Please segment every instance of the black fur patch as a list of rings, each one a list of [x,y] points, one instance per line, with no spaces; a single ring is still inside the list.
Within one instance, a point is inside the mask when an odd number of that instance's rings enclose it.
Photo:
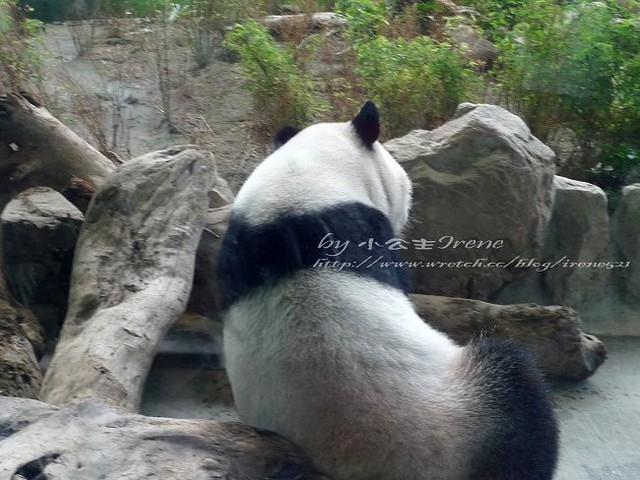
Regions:
[[[477,448],[470,462],[475,467],[469,478],[476,480],[551,480],[556,466],[558,453],[558,426],[546,385],[527,352],[509,342],[482,337],[470,343],[470,369],[467,373],[482,382],[483,392],[478,399],[481,404],[496,412],[488,423],[495,426],[493,430],[479,433]]]
[[[300,129],[292,126],[284,126],[277,132],[273,139],[273,145],[275,149],[278,149],[298,133],[300,132]]]
[[[283,278],[303,269],[318,268],[328,268],[342,271],[369,277],[406,292],[409,284],[407,270],[394,265],[386,265],[379,262],[401,262],[398,250],[390,249],[386,242],[394,238],[393,230],[387,218],[380,211],[359,203],[346,203],[312,214],[285,215],[271,223],[259,226],[251,226],[243,219],[241,214],[233,214],[218,259],[217,274],[223,301],[223,309],[228,307],[255,289],[267,284],[271,285]],[[322,248],[321,241],[329,234],[334,243],[330,248]],[[349,243],[343,251],[336,245],[336,241]],[[326,262],[336,262],[331,266]]]
[[[351,122],[359,137],[369,149],[379,137],[380,133],[380,128],[379,113],[374,103],[368,100],[363,106],[358,114]]]

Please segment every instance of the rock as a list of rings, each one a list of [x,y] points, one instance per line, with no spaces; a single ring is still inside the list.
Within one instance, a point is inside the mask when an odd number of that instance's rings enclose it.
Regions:
[[[413,268],[415,292],[485,300],[493,297],[508,283],[525,275],[527,270],[518,265],[519,258],[540,257],[545,241],[545,228],[551,213],[551,190],[555,167],[553,152],[535,137],[520,118],[497,106],[462,104],[451,121],[433,131],[416,130],[403,137],[386,142],[385,146],[407,171],[414,184],[414,203],[411,215],[413,220],[404,236],[409,242],[406,253],[410,260],[441,263],[423,263]]]
[[[533,304],[497,305],[474,300],[422,295],[411,295],[418,313],[426,322],[442,331],[461,344],[465,344],[477,335],[484,334],[506,339],[512,339],[530,350],[539,366],[549,377],[577,380],[582,380],[592,375],[605,360],[606,352],[604,345],[596,338],[583,332],[581,321],[574,310],[559,306],[542,306]]]
[[[0,478],[9,480],[19,475],[32,479],[40,478],[86,480],[115,480],[153,478],[172,480],[238,479],[249,480],[276,479],[329,480],[317,472],[295,446],[275,434],[237,423],[151,417],[124,412],[116,408],[96,403],[81,403],[58,408],[37,401],[0,397]]]
[[[623,188],[619,203],[613,218],[613,231],[615,244],[620,254],[621,268],[615,269],[621,281],[623,292],[626,298],[634,303],[640,301],[640,184],[632,184]]]
[[[319,12],[311,14],[275,15],[266,16],[260,20],[265,25],[273,36],[280,38],[288,37],[293,32],[303,31],[307,34],[309,33],[335,31],[340,31],[346,29],[348,25],[347,20],[343,17],[336,13],[330,12]]]
[[[56,338],[65,315],[69,284],[69,279],[76,240],[84,217],[78,209],[57,192],[45,187],[38,187],[23,192],[10,202],[2,213],[3,229],[3,243],[6,279],[12,295],[21,303],[31,309],[36,315],[45,329],[45,336],[50,339]]]
[[[586,307],[601,300],[611,283],[612,269],[606,266],[614,260],[612,249],[606,195],[600,188],[591,184],[556,176],[554,182],[554,197],[552,214],[548,229],[544,261],[558,266],[543,272],[544,282],[551,294],[551,302],[575,308]]]
[[[491,67],[498,56],[498,49],[490,41],[485,38],[472,26],[468,24],[459,22],[446,26],[445,33],[450,39],[452,44],[460,49],[465,57],[475,62],[481,70],[485,70]]]
[[[31,341],[30,336],[36,335],[40,332],[33,332],[33,328],[38,329],[38,325],[23,316],[29,311],[13,308],[2,299],[0,303],[0,395],[30,398],[37,398],[41,386],[42,378]],[[0,439],[3,433],[0,428]]]

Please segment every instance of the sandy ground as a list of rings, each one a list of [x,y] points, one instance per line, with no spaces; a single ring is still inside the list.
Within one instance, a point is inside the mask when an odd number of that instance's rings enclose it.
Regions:
[[[239,66],[221,59],[220,51],[212,64],[202,70],[195,69],[190,49],[184,37],[178,32],[171,37],[169,53],[171,118],[176,130],[171,131],[163,120],[162,105],[153,50],[157,38],[154,32],[154,26],[131,20],[123,23],[116,28],[104,24],[96,27],[91,49],[81,57],[77,55],[68,27],[64,25],[48,25],[43,37],[45,56],[44,82],[47,106],[58,118],[92,144],[99,146],[88,125],[92,123],[105,135],[109,149],[126,159],[172,145],[189,143],[196,144],[213,152],[217,160],[220,173],[236,190],[266,152],[266,147],[255,140],[252,130],[252,99],[242,87]],[[90,119],[82,113],[83,105],[98,118]],[[117,133],[113,136],[113,124],[120,124]]]

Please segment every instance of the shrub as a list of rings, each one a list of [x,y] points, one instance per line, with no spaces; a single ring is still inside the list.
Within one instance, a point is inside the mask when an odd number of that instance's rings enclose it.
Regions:
[[[590,170],[589,179],[610,193],[619,189],[626,184],[628,180],[627,176],[631,173],[635,174],[635,179],[637,182],[640,166],[640,149],[631,146],[627,144],[619,144],[617,145],[603,145],[600,160],[597,165]]]
[[[272,130],[283,124],[304,125],[316,119],[329,108],[326,103],[314,93],[317,89],[316,82],[296,65],[292,52],[278,45],[265,27],[254,21],[249,21],[240,25],[236,25],[226,38],[225,42],[228,48],[239,54],[244,79],[254,98],[256,109],[260,116],[259,122],[263,127]]]
[[[224,37],[225,28],[247,18],[253,11],[257,2],[250,0],[186,0],[184,4],[184,10],[181,15],[194,56],[195,63],[198,68],[204,68],[212,61],[215,51]]]
[[[0,0],[0,88],[4,90],[42,90],[40,73],[42,61],[38,47],[39,41],[37,34],[42,28],[42,22],[27,18],[18,5],[17,0]]]
[[[357,45],[357,61],[356,72],[369,97],[377,103],[385,113],[387,136],[397,136],[416,128],[433,128],[449,119],[459,103],[470,99],[474,85],[472,72],[466,65],[456,50],[446,43],[439,43],[423,35],[411,40],[399,39],[391,40],[378,36],[372,40]]]
[[[386,2],[371,0],[343,0],[336,2],[336,7],[348,20],[348,38],[356,54],[355,72],[359,82],[367,97],[375,101],[384,112],[386,136],[398,136],[416,128],[432,128],[448,120],[459,103],[470,99],[475,86],[474,76],[470,66],[452,46],[418,34],[416,29],[409,28],[407,24],[408,10],[417,6],[409,6],[402,9],[388,7]]]
[[[389,27],[389,23],[388,12],[384,1],[368,0],[338,0],[335,5],[336,11],[343,15],[347,19],[349,28],[348,33],[351,41],[355,43],[371,40],[379,35],[383,35],[385,30]]]
[[[512,33],[501,43],[503,70],[500,77],[510,104],[525,116],[535,133],[544,140],[552,129],[562,125],[570,128],[587,144],[591,142],[613,144],[626,142],[638,145],[640,107],[640,62],[636,54],[640,49],[640,33],[637,26],[640,16],[632,7],[639,2],[618,2],[611,0],[604,2],[591,2],[581,1],[563,6],[549,0],[528,2],[516,11],[517,23]]]

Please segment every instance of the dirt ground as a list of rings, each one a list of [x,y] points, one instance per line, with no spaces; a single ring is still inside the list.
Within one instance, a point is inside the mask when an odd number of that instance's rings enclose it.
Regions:
[[[43,35],[45,65],[43,75],[46,105],[60,120],[95,146],[100,146],[95,133],[102,134],[109,149],[124,159],[173,145],[189,143],[196,144],[213,152],[216,157],[220,173],[236,191],[250,172],[266,153],[266,146],[259,143],[253,134],[252,99],[244,88],[238,65],[222,59],[222,47],[214,60],[206,69],[197,70],[186,38],[177,29],[170,33],[168,45],[170,97],[172,129],[164,120],[154,49],[159,37],[154,25],[127,19],[116,24],[96,26],[90,48],[86,54],[78,57],[69,27],[64,25],[47,25]]]

